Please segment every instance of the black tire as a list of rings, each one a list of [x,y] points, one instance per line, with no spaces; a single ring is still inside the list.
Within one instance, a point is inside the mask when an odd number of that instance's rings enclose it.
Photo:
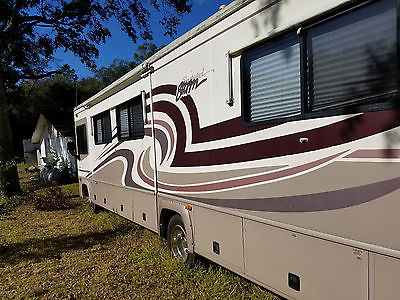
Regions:
[[[97,214],[101,211],[101,207],[93,202],[90,202],[90,205],[92,209],[93,213]]]
[[[187,266],[192,267],[195,262],[195,254],[188,251],[188,248],[186,236],[186,230],[184,224],[180,215],[175,214],[170,220],[168,224],[167,233],[167,239],[168,247],[175,258],[185,263]]]

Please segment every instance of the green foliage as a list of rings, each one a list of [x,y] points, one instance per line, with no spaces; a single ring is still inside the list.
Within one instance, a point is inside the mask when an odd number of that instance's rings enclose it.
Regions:
[[[8,100],[11,122],[13,130],[13,139],[15,142],[15,149],[18,149],[22,154],[22,139],[30,138],[35,127],[40,114],[48,115],[54,112],[58,112],[71,113],[75,104],[75,86],[73,81],[71,81],[70,75],[56,74],[49,78],[37,80],[26,80],[21,82],[18,87],[13,93],[9,94]]]
[[[0,5],[0,112],[0,160],[5,159],[14,154],[13,141],[18,140],[17,147],[20,143],[20,139],[29,137],[20,133],[25,127],[30,127],[32,131],[39,112],[49,111],[54,107],[57,112],[61,108],[70,112],[75,104],[75,79],[69,67],[65,66],[58,70],[50,69],[49,62],[54,62],[54,56],[58,49],[68,51],[81,59],[82,63],[92,69],[96,69],[95,60],[99,55],[98,47],[111,35],[107,25],[112,20],[116,20],[121,24],[121,28],[135,43],[140,37],[144,40],[150,40],[152,36],[150,12],[155,9],[163,14],[163,23],[166,33],[173,33],[177,22],[165,22],[165,20],[175,20],[183,14],[191,11],[189,0],[154,0],[148,1],[126,0],[95,0],[91,1],[83,0],[48,1],[27,0],[9,1],[1,0]],[[37,80],[53,76],[61,75],[60,82],[54,76],[51,82],[40,82],[40,85],[48,86],[48,89],[38,89],[43,93],[36,97],[30,97],[31,93],[36,93]],[[16,98],[20,98],[21,93],[29,96],[21,101],[12,101]],[[21,80],[33,80],[24,86],[20,86]],[[25,121],[26,126],[17,122],[21,119]],[[14,114],[9,118],[9,110]],[[15,123],[10,126],[10,118]],[[15,133],[13,138],[11,130]],[[34,99],[31,105],[30,99]],[[45,108],[41,111],[40,106]]]
[[[10,196],[0,195],[0,220],[5,216],[6,216],[16,208],[21,205],[24,201],[21,195],[16,195]]]
[[[150,43],[146,42],[137,47],[137,51],[134,54],[134,60],[135,64],[139,64],[149,58],[158,51],[165,46],[163,46],[157,47],[154,43]]]
[[[39,113],[57,111],[63,110],[71,112],[75,104],[74,98],[75,94],[75,88],[74,83],[68,75],[64,76],[63,74],[57,74],[45,79],[35,80],[24,80],[19,86],[18,93],[14,93],[14,97],[8,98],[11,105],[11,111],[14,115],[28,110],[32,113]]]
[[[130,62],[125,60],[116,59],[107,67],[103,67],[97,70],[95,74],[95,78],[100,82],[102,83],[104,87],[110,84],[124,75],[133,69],[136,65],[134,62]]]
[[[21,147],[20,139],[30,138],[38,118],[41,113],[45,115],[55,112],[72,112],[76,102],[81,103],[130,71],[138,64],[147,59],[161,48],[152,43],[144,43],[143,45],[139,45],[134,56],[134,61],[130,61],[115,59],[110,66],[101,68],[96,71],[93,77],[86,78],[76,81],[76,73],[67,66],[63,66],[63,73],[53,75],[44,79],[30,79],[22,81],[13,91],[9,93],[9,103],[12,127],[14,128],[14,140],[17,141],[15,148]]]
[[[100,0],[89,1],[83,0],[49,1],[40,1],[22,0],[17,2],[11,1],[0,1],[0,50],[0,80],[3,79],[6,87],[11,88],[21,79],[35,79],[51,74],[46,71],[49,60],[53,59],[55,53],[58,48],[62,48],[80,57],[83,63],[90,67],[95,68],[94,58],[98,56],[98,45],[104,43],[111,34],[106,25],[108,20],[117,19],[123,31],[135,42],[140,38],[147,40],[152,39],[152,32],[150,24],[150,15],[151,8],[163,12],[163,18],[160,23],[164,26],[166,34],[173,35],[176,31],[176,27],[179,23],[178,16],[191,11],[191,6],[187,0],[154,0],[147,2],[132,0],[109,0],[105,2]]]
[[[72,177],[71,165],[68,160],[64,157],[59,155],[54,149],[50,147],[48,151],[48,156],[43,159],[45,163],[45,168],[41,171],[44,178],[42,179],[48,180],[47,175],[48,177],[52,171],[54,174],[53,180],[58,183],[66,183],[70,182],[73,178]]]
[[[98,92],[105,87],[105,84],[95,77],[88,77],[90,78],[85,78],[77,82],[77,86],[78,90],[77,92],[78,96],[78,103],[81,103],[97,93]]]
[[[60,161],[60,157],[56,151],[52,148],[49,148],[48,152],[48,156],[43,158],[44,161],[46,165],[47,166],[51,169],[57,168]]]
[[[35,126],[38,118],[41,113],[45,115],[61,111],[66,113],[72,112],[76,102],[81,103],[133,69],[138,64],[147,59],[161,48],[152,43],[144,43],[143,45],[139,45],[134,56],[134,61],[129,61],[116,59],[107,67],[103,67],[97,70],[93,77],[86,78],[76,81],[76,73],[67,66],[63,66],[63,73],[53,75],[44,79],[30,79],[22,81],[13,91],[9,93],[9,103],[12,127],[14,129],[14,140],[17,141],[15,148],[22,147],[21,139],[30,137]],[[77,101],[74,100],[77,95]]]
[[[8,175],[11,170],[17,166],[16,160],[7,160],[9,161],[0,162],[0,196],[4,196],[6,195],[8,190],[11,183],[9,180],[9,176]]]
[[[31,193],[28,197],[28,202],[33,204],[37,210],[41,210],[48,211],[57,210],[61,210],[70,208],[71,206],[69,199],[69,195],[64,193],[59,185],[53,185],[37,192]]]
[[[108,67],[102,67],[96,71],[94,77],[86,78],[78,82],[78,103],[82,102],[95,94],[130,71],[134,68],[139,64],[151,56],[162,48],[164,46],[158,47],[153,43],[146,42],[138,46],[136,51],[133,55],[135,60],[131,61],[123,60],[119,59],[115,59]]]
[[[67,178],[71,177],[71,165],[69,161],[65,158],[64,157],[60,157],[60,159],[58,169],[60,170],[62,178]]]
[[[14,159],[10,160],[9,160],[2,162],[1,160],[0,163],[0,170],[7,170],[11,168],[16,166],[17,165],[17,161]]]

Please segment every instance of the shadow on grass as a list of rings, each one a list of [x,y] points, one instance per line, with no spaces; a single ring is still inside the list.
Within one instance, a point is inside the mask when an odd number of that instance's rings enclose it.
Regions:
[[[3,203],[5,204],[0,204],[0,217],[2,217],[8,215],[10,211],[7,206],[7,203]]]
[[[198,254],[196,254],[196,261],[194,266],[192,267],[194,268],[198,267],[207,269],[215,271],[219,269],[223,269],[229,273],[234,276],[236,276],[236,274],[230,270],[225,268],[217,263],[210,260]],[[258,285],[259,290],[265,291],[276,297],[272,299],[281,300],[285,300],[285,298],[283,298],[274,292],[260,285]],[[255,283],[253,281],[252,283],[249,279],[242,277],[241,277],[243,281],[244,282],[248,285],[251,285]]]
[[[88,233],[79,235],[71,236],[64,235],[56,237],[40,239],[40,238],[28,240],[24,242],[5,245],[0,245],[0,266],[17,264],[24,260],[38,262],[49,258],[60,259],[62,254],[69,251],[87,249],[99,244],[104,244],[118,237],[127,235],[133,231],[142,230],[138,227],[130,224],[125,224],[115,228],[98,232]]]

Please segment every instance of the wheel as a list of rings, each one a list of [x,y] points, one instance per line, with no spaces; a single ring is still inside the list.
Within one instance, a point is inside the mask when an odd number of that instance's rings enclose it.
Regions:
[[[193,266],[195,259],[195,254],[189,252],[187,240],[186,235],[186,231],[182,220],[179,215],[174,215],[170,220],[168,224],[167,234],[167,238],[168,246],[174,257],[189,266]]]
[[[101,207],[93,202],[90,202],[90,205],[92,209],[93,213],[98,214],[101,209]]]

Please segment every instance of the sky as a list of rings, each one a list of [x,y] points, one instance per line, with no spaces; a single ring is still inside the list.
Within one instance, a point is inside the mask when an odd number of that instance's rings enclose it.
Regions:
[[[160,17],[153,13],[151,22],[153,33],[153,43],[159,46],[168,44],[194,27],[218,11],[221,5],[228,4],[234,0],[192,0],[192,13],[184,15],[177,29],[177,35],[173,38],[167,37],[163,35],[163,31],[161,26],[158,22]],[[132,40],[123,32],[121,31],[120,26],[116,20],[108,24],[112,37],[107,39],[106,43],[99,46],[99,56],[96,62],[98,68],[105,66],[106,67],[110,65],[114,59],[133,60],[133,55],[139,45],[143,44],[143,40],[138,39],[137,43],[133,44]],[[56,52],[54,66],[61,66],[68,63],[76,72],[79,78],[84,78],[93,76],[93,72],[80,62],[79,58],[75,57],[72,53],[60,49]]]

